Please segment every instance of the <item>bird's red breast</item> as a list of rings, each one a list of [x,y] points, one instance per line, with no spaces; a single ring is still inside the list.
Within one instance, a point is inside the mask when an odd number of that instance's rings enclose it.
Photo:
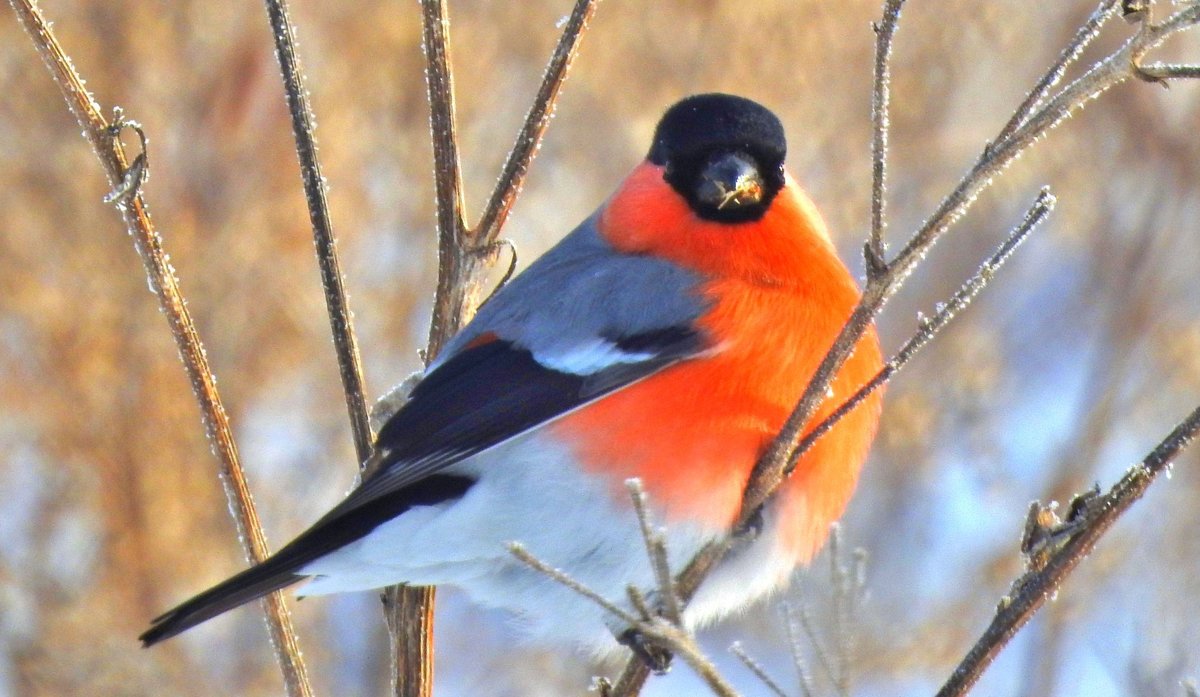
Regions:
[[[738,223],[710,221],[696,217],[683,198],[664,182],[662,168],[647,162],[635,169],[607,204],[598,222],[600,232],[619,252],[660,256],[709,277],[702,290],[713,305],[697,322],[718,348],[711,355],[683,362],[610,395],[553,423],[555,434],[572,445],[583,466],[598,475],[610,476],[616,488],[626,478],[638,476],[667,519],[726,530],[737,517],[742,493],[755,460],[778,431],[860,296],[849,272],[836,255],[814,206],[790,178],[760,220]],[[830,523],[839,517],[852,492],[876,428],[880,407],[878,392],[841,421],[803,457],[778,501],[785,520],[782,543],[800,559],[806,559],[820,546]],[[833,382],[831,394],[816,413],[818,422],[882,367],[878,344],[873,329],[864,338]]]

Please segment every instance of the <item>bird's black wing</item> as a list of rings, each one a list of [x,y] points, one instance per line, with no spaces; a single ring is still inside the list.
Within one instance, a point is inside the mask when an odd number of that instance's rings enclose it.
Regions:
[[[370,533],[375,527],[415,506],[432,505],[463,496],[473,483],[470,478],[443,471],[449,466],[536,427],[677,362],[707,350],[702,333],[690,325],[666,327],[627,336],[601,337],[613,347],[615,360],[586,374],[551,369],[538,361],[530,350],[495,337],[461,350],[432,371],[414,389],[409,400],[380,430],[376,445],[379,464],[359,487],[306,531],[262,563],[236,575],[153,620],[151,627],[139,639],[148,647],[208,619],[301,579],[300,570],[309,563]]]

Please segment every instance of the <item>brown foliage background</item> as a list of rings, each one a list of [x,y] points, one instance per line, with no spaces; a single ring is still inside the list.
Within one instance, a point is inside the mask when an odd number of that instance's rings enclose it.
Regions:
[[[873,558],[856,675],[864,694],[931,692],[974,638],[1020,565],[1016,539],[1029,499],[1066,498],[1096,481],[1109,482],[1152,445],[1200,396],[1200,172],[1200,87],[1123,86],[1062,127],[1004,178],[887,310],[881,326],[886,346],[897,346],[915,326],[916,312],[950,295],[1046,182],[1061,199],[1058,211],[979,302],[891,387],[880,440],[847,519],[847,537]],[[187,384],[119,217],[102,204],[104,178],[33,51],[12,17],[0,22],[0,615],[0,694],[279,694],[279,683],[258,613],[243,610],[152,651],[138,650],[134,637],[153,614],[243,566]],[[270,539],[278,546],[338,500],[356,474],[287,121],[263,9],[253,3],[52,1],[41,3],[98,99],[143,122],[151,138],[149,198],[223,389]],[[847,258],[856,264],[869,204],[869,85],[876,0],[636,3],[610,0],[601,6],[524,194],[505,232],[528,262],[592,210],[642,155],[660,111],[683,94],[716,90],[740,92],[773,106],[790,130],[790,166],[820,204]],[[294,9],[370,393],[378,395],[418,367],[435,277],[431,169],[416,6],[366,0],[351,4],[298,2]],[[1178,680],[1200,673],[1199,479],[1194,453],[1127,518],[981,683],[979,694],[1179,694]],[[1095,3],[1090,0],[1058,2],[949,0],[908,6],[895,49],[891,229],[909,231],[948,189]],[[465,0],[450,5],[468,210],[480,207],[534,90],[567,2],[491,3]],[[439,694],[556,694],[582,692],[589,670],[582,662],[511,646],[503,618],[440,595]],[[301,602],[294,610],[311,673],[320,694],[381,694],[385,683],[386,642],[376,597],[366,594]],[[780,621],[770,607],[711,634],[714,653],[739,637],[779,675],[787,676]],[[646,694],[689,694],[696,686],[681,667]],[[1195,37],[1171,44],[1164,57],[1198,57]],[[803,583],[817,599],[825,573],[820,563]],[[729,676],[754,695],[754,681],[727,661]],[[1096,52],[1128,30],[1117,22]]]

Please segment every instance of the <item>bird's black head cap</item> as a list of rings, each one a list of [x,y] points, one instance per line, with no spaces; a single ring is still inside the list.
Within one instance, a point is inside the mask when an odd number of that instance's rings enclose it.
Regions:
[[[784,183],[783,163],[786,153],[786,142],[782,124],[771,111],[751,100],[731,95],[713,93],[689,97],[672,106],[659,121],[647,160],[665,168],[664,179],[686,199],[691,207],[700,217],[725,222],[741,222],[760,219]]]

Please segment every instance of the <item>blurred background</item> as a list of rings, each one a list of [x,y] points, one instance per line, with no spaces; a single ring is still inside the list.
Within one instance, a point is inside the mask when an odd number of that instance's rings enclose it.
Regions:
[[[1067,499],[1098,481],[1106,488],[1200,401],[1200,138],[1200,85],[1128,83],[1098,100],[1019,161],[937,248],[880,319],[884,346],[896,349],[937,302],[946,299],[1020,218],[1042,184],[1052,185],[1060,206],[973,307],[889,388],[881,434],[844,523],[844,548],[862,547],[869,559],[851,666],[853,695],[930,695],[975,639],[1022,565],[1017,542],[1030,500]],[[153,650],[142,651],[134,638],[158,612],[244,566],[189,387],[132,245],[110,205],[100,168],[14,16],[5,10],[0,34],[0,695],[276,695],[283,690],[257,609],[240,610]],[[46,0],[41,4],[99,102],[142,122],[151,139],[148,198],[220,382],[269,539],[278,547],[351,488],[356,471],[284,103],[263,8],[254,3]],[[682,95],[717,90],[743,93],[774,108],[789,128],[791,168],[821,207],[846,258],[856,270],[869,211],[869,90],[877,0],[642,3],[608,0],[600,7],[525,190],[506,229],[525,265],[591,211],[643,155],[660,111]],[[420,366],[435,278],[431,172],[418,11],[414,2],[297,2],[294,8],[370,396],[378,396]],[[1200,462],[1194,449],[1120,523],[986,675],[976,695],[1182,695],[1181,679],[1200,676]],[[1095,5],[1095,0],[946,0],[907,7],[896,44],[889,237],[895,246],[929,214]],[[460,0],[449,3],[468,209],[477,215],[532,96],[569,0],[505,3]],[[437,626],[439,695],[583,695],[593,668],[565,654],[515,646],[505,619],[442,591]],[[292,604],[308,667],[320,695],[386,694],[386,640],[377,595],[367,593]],[[798,695],[778,604],[706,632],[705,645],[746,696],[767,693],[726,651],[737,639]],[[795,584],[819,635],[829,638],[829,563],[823,555]],[[647,696],[703,694],[683,665],[650,683]],[[1116,19],[1081,63],[1087,66],[1134,30]],[[1200,41],[1184,35],[1154,56],[1200,61]],[[823,675],[806,639],[810,669]]]

